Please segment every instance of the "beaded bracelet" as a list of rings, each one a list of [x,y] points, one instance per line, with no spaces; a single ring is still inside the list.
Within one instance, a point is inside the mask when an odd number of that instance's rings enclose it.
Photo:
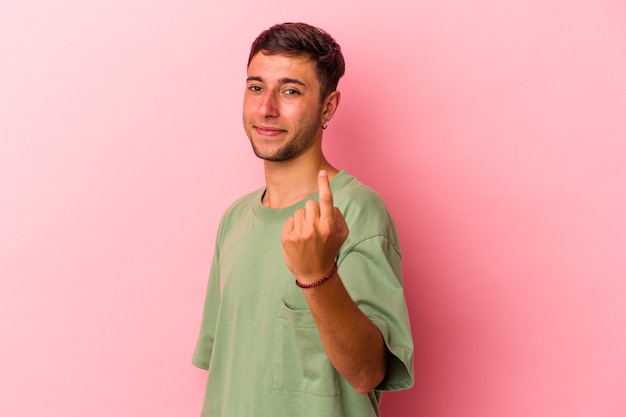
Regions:
[[[337,272],[338,267],[336,261],[332,269],[327,275],[320,279],[312,283],[308,284],[304,284],[300,283],[296,278],[295,282],[298,287],[306,289],[316,287],[321,285],[333,277]]]

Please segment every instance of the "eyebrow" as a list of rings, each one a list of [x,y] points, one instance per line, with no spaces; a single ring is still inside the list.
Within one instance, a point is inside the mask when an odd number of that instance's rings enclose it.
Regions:
[[[284,78],[279,79],[279,83],[280,85],[287,84],[296,84],[306,88],[307,86],[306,84],[301,81],[297,79],[284,77]],[[247,78],[247,82],[252,81],[264,82],[264,80],[259,76],[251,76]]]

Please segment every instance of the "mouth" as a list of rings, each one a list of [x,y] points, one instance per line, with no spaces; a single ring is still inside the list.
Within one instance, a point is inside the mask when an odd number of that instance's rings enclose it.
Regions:
[[[275,127],[255,125],[254,127],[257,132],[261,135],[266,136],[276,136],[286,132],[286,130],[280,129]]]

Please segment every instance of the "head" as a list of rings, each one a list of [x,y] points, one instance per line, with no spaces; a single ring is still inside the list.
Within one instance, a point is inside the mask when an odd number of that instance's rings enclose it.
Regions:
[[[254,56],[260,52],[267,55],[303,56],[313,61],[315,65],[317,77],[320,84],[320,98],[322,102],[332,92],[336,90],[339,80],[345,72],[345,63],[340,47],[329,34],[320,29],[304,23],[284,23],[275,25],[261,33],[252,44],[248,62],[248,66]]]
[[[243,102],[243,125],[256,155],[265,161],[278,162],[290,161],[298,157],[316,159],[321,152],[322,133],[337,108],[340,98],[340,92],[336,90],[339,78],[344,74],[344,62],[339,47],[327,33],[308,25],[299,23],[289,23],[275,26],[262,33],[253,43],[247,67],[246,91]]]

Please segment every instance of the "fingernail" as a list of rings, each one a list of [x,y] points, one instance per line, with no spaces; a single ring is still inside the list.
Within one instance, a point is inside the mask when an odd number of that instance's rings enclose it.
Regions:
[[[324,170],[320,170],[319,175],[322,176],[327,176],[327,172]]]

